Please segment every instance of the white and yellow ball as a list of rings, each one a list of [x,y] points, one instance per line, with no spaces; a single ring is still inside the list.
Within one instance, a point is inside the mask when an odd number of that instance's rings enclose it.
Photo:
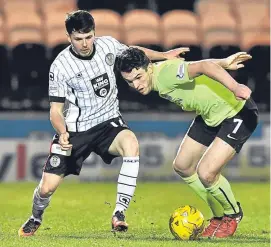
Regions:
[[[195,240],[199,238],[203,231],[204,230],[205,222],[203,214],[197,209],[194,207],[189,205],[185,205],[176,209],[171,216],[169,222],[169,227],[171,232],[176,239],[183,240]]]

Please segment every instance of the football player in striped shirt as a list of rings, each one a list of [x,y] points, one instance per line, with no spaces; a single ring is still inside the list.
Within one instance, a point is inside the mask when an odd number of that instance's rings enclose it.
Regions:
[[[116,156],[121,156],[123,160],[118,179],[116,204],[111,221],[113,231],[126,231],[128,227],[124,213],[127,209],[135,192],[139,166],[139,146],[136,136],[129,128],[123,119],[119,111],[119,106],[114,66],[116,58],[128,47],[109,36],[95,37],[95,22],[90,12],[79,10],[69,14],[65,22],[68,40],[71,44],[59,54],[50,67],[49,82],[50,120],[56,132],[52,142],[50,152],[44,167],[42,178],[33,195],[32,214],[19,230],[19,236],[30,236],[34,234],[41,224],[44,211],[48,206],[53,194],[65,177],[72,174],[79,175],[84,161],[93,151],[97,154],[109,165]],[[181,48],[165,52],[158,52],[140,47],[151,60],[172,59],[189,50],[188,48]]]

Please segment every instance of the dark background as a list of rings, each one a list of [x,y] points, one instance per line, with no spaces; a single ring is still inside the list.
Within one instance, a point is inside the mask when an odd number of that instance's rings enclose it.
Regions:
[[[60,42],[52,46],[47,45],[46,42],[35,42],[24,40],[14,46],[10,41],[13,30],[8,29],[9,16],[17,14],[16,6],[10,11],[4,1],[0,2],[1,9],[0,14],[1,20],[0,29],[2,38],[0,44],[0,111],[4,112],[17,111],[48,111],[49,107],[48,100],[48,73],[50,64],[59,52],[67,45],[66,42]],[[265,42],[254,43],[250,46],[246,47],[246,51],[252,54],[253,59],[247,63],[245,68],[231,73],[239,82],[248,85],[253,91],[252,96],[258,105],[261,112],[268,112],[270,108],[270,44]],[[198,1],[189,0],[185,1],[167,0],[139,0],[133,1],[119,0],[115,1],[111,0],[78,0],[74,5],[73,9],[79,8],[91,11],[97,9],[109,9],[118,13],[122,16],[128,12],[135,9],[144,9],[150,10],[156,13],[161,17],[167,12],[176,9],[192,11],[199,16],[199,30],[202,18],[213,14],[217,17],[220,10],[222,15],[226,9],[215,9],[208,10],[208,13],[200,14],[197,8]],[[158,97],[155,93],[151,93],[148,97],[144,97],[130,89],[117,73],[117,80],[119,91],[120,106],[122,111],[163,111],[168,112],[181,111],[176,106]],[[212,57],[213,58],[220,58],[225,57],[235,52],[243,50],[242,43],[231,43],[223,42],[212,47],[205,47],[203,42],[199,41],[198,44],[180,43],[173,46],[175,47],[165,47],[162,42],[153,44],[141,43],[136,44],[162,51],[179,46],[188,46],[192,50],[183,57],[189,61]],[[38,6],[36,12],[41,19],[41,27],[46,21],[46,13],[39,1],[46,1],[50,2],[51,0],[36,0]],[[235,19],[238,27],[241,20],[235,12],[235,8],[234,1],[227,0],[227,3],[232,10],[231,14]],[[61,25],[64,25],[65,14],[68,9],[63,8],[63,20]],[[255,32],[255,36],[262,32],[259,26]],[[63,30],[57,34],[63,36],[65,40],[65,34]],[[237,29],[238,36],[242,36],[241,29]],[[65,7],[72,1],[66,0]],[[49,12],[55,11],[50,7]],[[46,30],[41,31],[46,35]],[[180,36],[185,35],[180,31]],[[270,8],[267,4],[265,8]],[[31,15],[30,10],[27,15]],[[253,14],[257,16],[257,11]],[[99,25],[95,28],[99,30]],[[267,32],[269,37],[269,27]],[[120,41],[125,43],[125,39]],[[209,0],[201,0],[206,2]],[[219,2],[223,0],[215,0]],[[262,2],[258,0],[254,2]],[[201,33],[205,32],[201,29]],[[59,2],[59,0],[52,1]]]

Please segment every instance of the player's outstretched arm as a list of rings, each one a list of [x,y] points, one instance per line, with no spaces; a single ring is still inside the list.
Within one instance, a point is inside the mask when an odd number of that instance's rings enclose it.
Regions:
[[[217,64],[223,68],[229,70],[237,70],[244,67],[243,61],[244,62],[252,58],[253,57],[249,54],[245,52],[239,52],[237,53],[236,53],[227,57],[228,58],[218,59],[207,59],[207,61],[209,61],[213,62]]]
[[[251,94],[251,90],[246,86],[242,84],[239,84],[227,71],[217,64],[216,63],[209,60],[202,60],[200,61],[192,62],[188,64],[188,70],[189,78],[193,78],[203,74],[221,83],[231,91],[233,92],[238,100],[242,100],[247,99],[249,98]]]
[[[190,51],[191,50],[187,47],[181,47],[164,52],[160,52],[156,51],[146,48],[138,46],[131,46],[137,48],[145,52],[145,53],[150,60],[166,60],[171,59],[180,58],[184,60],[184,59],[180,57],[180,55],[184,55],[185,53]]]

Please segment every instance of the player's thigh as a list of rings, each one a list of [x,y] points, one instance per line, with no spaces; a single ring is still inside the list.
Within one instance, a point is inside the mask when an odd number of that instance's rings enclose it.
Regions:
[[[182,175],[184,175],[189,176],[194,174],[196,170],[197,165],[202,156],[208,147],[198,142],[190,137],[186,134],[181,144],[180,145],[178,152],[174,160],[173,165],[174,170]]]
[[[175,159],[173,163],[173,169],[177,172],[182,176],[189,176],[195,173],[197,165],[203,154],[207,148],[212,142],[217,134],[218,128],[214,128],[207,126],[201,116],[197,116],[193,121],[190,126],[188,131],[181,144],[179,150]]]
[[[64,177],[64,175],[59,175],[51,173],[43,172],[42,178],[39,185],[40,191],[41,194],[44,195],[51,194],[55,191],[62,181]]]
[[[132,131],[128,129],[123,129],[125,130],[120,131],[114,139],[110,146],[108,150],[110,154],[112,154],[118,156],[138,156],[139,154],[139,146],[138,141],[135,135]]]
[[[198,165],[198,173],[200,178],[207,181],[213,182],[221,172],[222,168],[228,163],[228,161],[232,159],[236,152],[234,148],[226,142],[220,138],[216,137],[213,142],[204,154]]]

